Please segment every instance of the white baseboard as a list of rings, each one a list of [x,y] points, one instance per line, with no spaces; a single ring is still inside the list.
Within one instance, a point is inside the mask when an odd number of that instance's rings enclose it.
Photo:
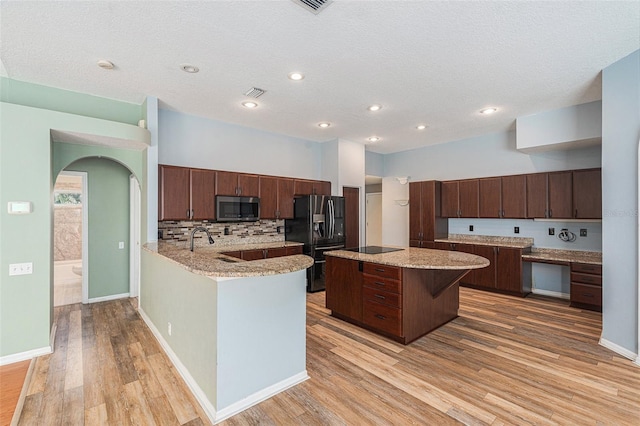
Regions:
[[[52,353],[52,346],[47,346],[40,348],[31,350],[6,356],[0,357],[0,366],[22,361],[29,360],[39,356],[50,354]]]
[[[306,369],[300,373],[259,391],[227,407],[218,411],[216,416],[215,423],[218,423],[255,405],[289,388],[309,379]]]
[[[570,294],[559,292],[534,288],[530,291],[534,294],[553,297],[558,298],[569,300],[570,298]]]
[[[138,312],[152,332],[171,361],[194,395],[211,422],[215,424],[217,420],[215,408],[206,396],[204,392],[199,386],[195,380],[163,337],[159,331],[141,307],[139,307]]]
[[[639,358],[637,354],[625,348],[607,340],[603,338],[600,338],[599,343],[600,345],[617,353],[622,356],[631,360],[635,360],[637,364],[638,362],[637,356]]]
[[[108,301],[125,298],[129,298],[130,293],[120,293],[122,294],[118,294],[105,296],[93,298],[88,299],[88,303],[97,303],[101,302]]]

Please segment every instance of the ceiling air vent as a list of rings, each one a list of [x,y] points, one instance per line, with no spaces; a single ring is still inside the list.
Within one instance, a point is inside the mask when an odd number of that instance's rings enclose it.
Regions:
[[[266,91],[262,89],[254,87],[253,87],[243,94],[248,97],[257,98],[264,94]]]
[[[323,10],[330,4],[331,4],[333,0],[291,0],[295,3],[299,5],[305,9],[317,15]]]

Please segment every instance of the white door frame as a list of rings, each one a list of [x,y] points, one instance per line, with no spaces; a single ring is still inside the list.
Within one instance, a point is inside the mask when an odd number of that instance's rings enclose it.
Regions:
[[[88,194],[88,176],[87,172],[75,171],[68,171],[64,170],[59,173],[59,175],[74,176],[80,177],[82,181],[81,185],[82,187],[82,303],[85,304],[89,303],[88,297],[89,291],[89,272],[88,237],[89,233],[88,218],[89,197]]]
[[[132,174],[130,177],[130,252],[130,278],[129,297],[138,297],[140,284],[140,253],[141,247],[140,243],[141,237],[141,189],[137,178]]]

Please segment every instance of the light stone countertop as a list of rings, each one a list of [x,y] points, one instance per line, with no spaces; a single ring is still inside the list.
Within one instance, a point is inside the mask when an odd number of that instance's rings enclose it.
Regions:
[[[521,237],[507,237],[491,236],[475,235],[451,234],[446,239],[435,239],[435,242],[470,244],[481,245],[516,248],[528,248],[533,246],[534,240],[533,238]]]
[[[144,249],[156,255],[165,257],[172,262],[181,266],[187,270],[196,274],[213,277],[253,277],[283,274],[306,269],[313,264],[313,259],[305,255],[295,255],[248,261],[239,259],[221,254],[232,251],[273,248],[302,245],[301,243],[293,243],[283,242],[237,245],[196,247],[193,253],[184,244],[166,243],[151,243],[145,244]]]
[[[338,250],[325,252],[325,256],[331,256],[355,260],[413,269],[427,269],[450,270],[475,269],[483,268],[489,266],[490,262],[486,258],[466,253],[460,252],[439,250],[409,247],[401,250],[388,253],[374,254],[367,254],[343,250]]]
[[[540,261],[552,263],[554,262],[563,263],[580,263],[602,265],[602,253],[589,251],[568,250],[537,248],[534,247],[530,253],[522,255],[522,261]]]

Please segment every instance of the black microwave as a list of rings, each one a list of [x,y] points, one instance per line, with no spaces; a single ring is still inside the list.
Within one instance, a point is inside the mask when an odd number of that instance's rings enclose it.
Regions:
[[[219,196],[216,196],[215,200],[216,206],[216,221],[223,221],[236,222],[241,221],[257,221],[260,217],[260,201],[258,197]]]

